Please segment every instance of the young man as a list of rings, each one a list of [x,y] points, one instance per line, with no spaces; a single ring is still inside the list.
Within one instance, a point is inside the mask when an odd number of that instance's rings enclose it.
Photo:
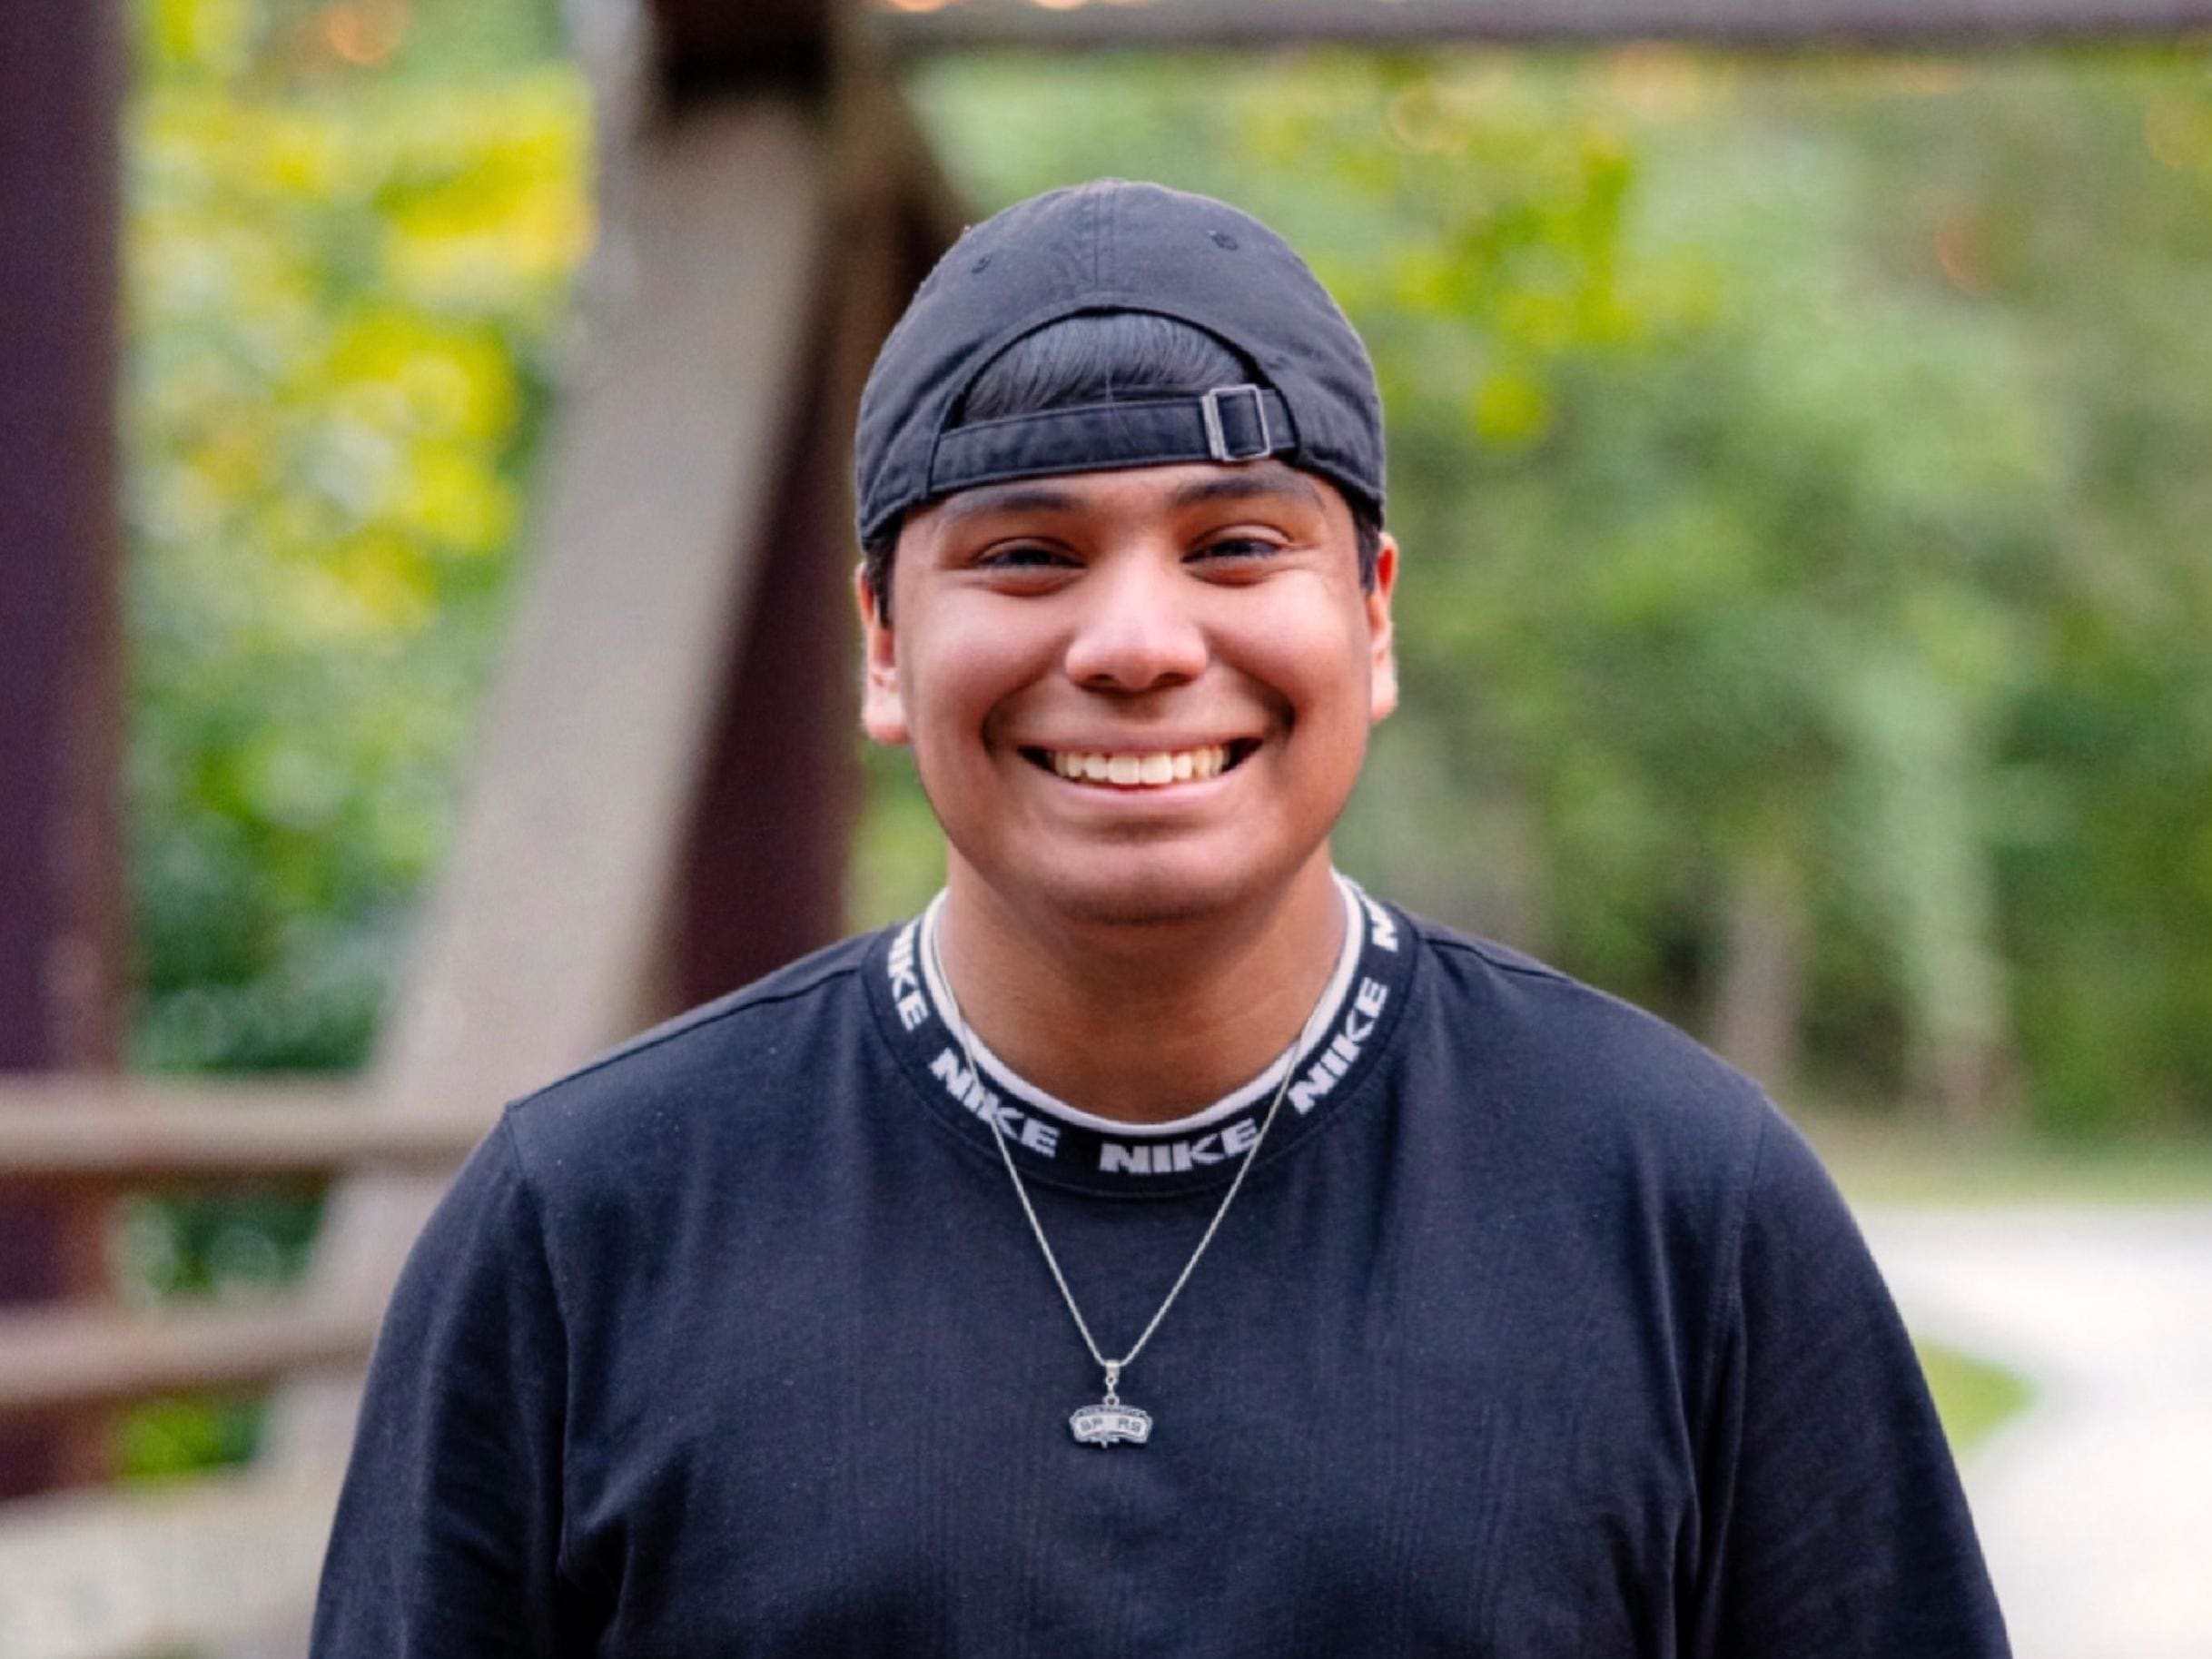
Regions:
[[[822,953],[667,1026],[509,1109],[426,1231],[388,1317],[326,1571],[319,1655],[1010,1654],[1985,1656],[2007,1650],[1954,1473],[1906,1338],[1849,1218],[1803,1144],[1747,1082],[1670,1029],[1532,962],[1393,911],[1332,871],[1328,835],[1357,777],[1368,730],[1395,702],[1380,407],[1361,343],[1296,255],[1266,228],[1217,202],[1111,181],[1025,202],[969,233],[918,293],[870,379],[858,433],[867,730],[910,747],[949,843],[947,885],[920,919]]]

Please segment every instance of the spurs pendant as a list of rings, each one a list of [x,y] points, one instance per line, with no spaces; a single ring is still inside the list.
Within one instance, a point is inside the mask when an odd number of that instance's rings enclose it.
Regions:
[[[1118,1386],[1121,1365],[1107,1364],[1104,1398],[1099,1404],[1078,1408],[1070,1418],[1071,1431],[1077,1442],[1103,1447],[1124,1442],[1140,1446],[1148,1442],[1153,1424],[1150,1413],[1119,1399]]]

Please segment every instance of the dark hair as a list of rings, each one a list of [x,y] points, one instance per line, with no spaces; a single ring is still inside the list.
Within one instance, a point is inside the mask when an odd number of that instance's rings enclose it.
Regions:
[[[1018,340],[982,370],[954,413],[952,425],[1112,400],[1119,397],[1199,392],[1254,378],[1251,368],[1235,351],[1202,330],[1170,318],[1147,312],[1114,311],[1070,316]],[[896,522],[863,548],[863,572],[881,616],[888,617],[893,564],[900,525]],[[1365,505],[1346,495],[1353,521],[1361,586],[1372,588],[1380,547],[1382,524]]]

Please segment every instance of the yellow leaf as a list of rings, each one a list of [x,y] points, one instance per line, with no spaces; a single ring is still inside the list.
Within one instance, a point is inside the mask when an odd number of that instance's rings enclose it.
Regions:
[[[1552,417],[1552,402],[1546,388],[1533,379],[1517,371],[1505,370],[1488,375],[1476,388],[1469,407],[1476,434],[1490,441],[1511,448],[1534,442],[1548,430]]]

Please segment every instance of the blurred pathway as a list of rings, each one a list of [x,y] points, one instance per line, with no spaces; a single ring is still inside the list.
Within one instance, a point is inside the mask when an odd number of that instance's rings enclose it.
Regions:
[[[2019,1659],[2212,1659],[2212,1207],[2183,1210],[2009,1209],[1977,1211],[1868,1210],[1861,1220],[1906,1318],[1916,1332],[2014,1368],[2035,1385],[2037,1400],[1972,1454],[1964,1478]]]

